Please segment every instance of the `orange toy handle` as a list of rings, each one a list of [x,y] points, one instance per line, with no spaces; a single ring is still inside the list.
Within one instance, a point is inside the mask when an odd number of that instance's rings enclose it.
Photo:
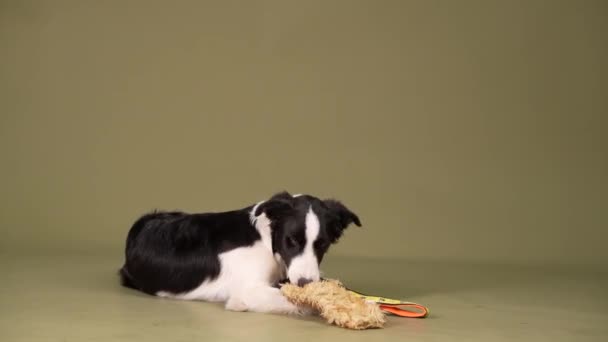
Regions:
[[[380,309],[386,313],[402,317],[411,318],[424,318],[428,316],[428,309],[422,305],[416,304],[399,304],[395,305],[383,304],[379,304]],[[415,309],[417,310],[410,310]]]
[[[357,296],[366,300],[366,301],[375,303],[379,306],[381,310],[388,314],[397,315],[395,316],[410,318],[426,318],[429,314],[429,309],[426,307],[417,303],[375,296],[366,295],[347,288],[348,291]]]

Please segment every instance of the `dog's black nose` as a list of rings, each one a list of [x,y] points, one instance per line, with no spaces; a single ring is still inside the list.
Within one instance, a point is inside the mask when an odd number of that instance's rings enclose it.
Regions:
[[[312,280],[311,279],[301,278],[300,278],[297,283],[298,286],[301,287],[302,287],[307,284],[312,282]]]

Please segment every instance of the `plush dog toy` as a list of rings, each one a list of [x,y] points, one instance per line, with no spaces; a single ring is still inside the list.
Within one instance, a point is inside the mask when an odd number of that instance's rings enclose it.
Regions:
[[[310,283],[302,287],[291,284],[285,284],[281,286],[281,290],[288,300],[296,305],[312,307],[329,323],[340,327],[359,330],[373,328],[382,328],[386,321],[384,313],[376,303],[369,302],[345,288],[338,280],[322,280],[321,281]]]

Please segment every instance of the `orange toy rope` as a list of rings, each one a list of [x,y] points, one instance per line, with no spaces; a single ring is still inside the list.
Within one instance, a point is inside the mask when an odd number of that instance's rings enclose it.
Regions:
[[[429,309],[422,305],[416,303],[375,296],[365,295],[355,291],[347,289],[352,293],[368,301],[378,304],[381,310],[388,314],[408,318],[426,318],[429,314]]]

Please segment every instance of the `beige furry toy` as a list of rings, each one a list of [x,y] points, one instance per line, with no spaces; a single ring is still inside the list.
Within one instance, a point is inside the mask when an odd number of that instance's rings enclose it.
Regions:
[[[370,303],[350,292],[337,280],[323,280],[316,282],[310,283],[302,287],[291,284],[286,284],[281,287],[281,290],[288,300],[297,305],[302,305],[311,307],[319,312],[320,316],[324,318],[327,322],[344,328],[355,329],[359,330],[373,328],[382,328],[385,323],[385,315],[376,303]]]

